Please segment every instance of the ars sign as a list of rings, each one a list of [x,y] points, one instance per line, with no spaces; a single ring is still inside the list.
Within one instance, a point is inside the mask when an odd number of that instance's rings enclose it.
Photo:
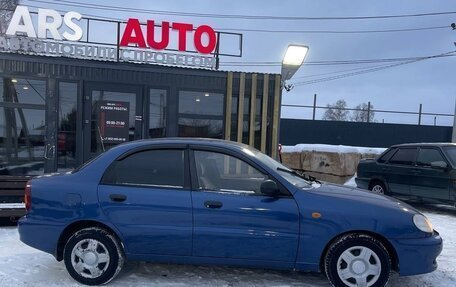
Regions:
[[[30,12],[26,6],[17,6],[6,33],[7,35],[14,36],[18,33],[24,34],[28,37],[35,38],[40,38],[47,39],[48,31],[54,40],[60,40],[65,39],[69,41],[78,41],[82,38],[83,32],[81,28],[75,21],[79,21],[82,17],[80,13],[74,12],[68,12],[62,17],[59,12],[49,9],[38,9],[38,18],[37,29],[35,29]],[[63,24],[69,29],[61,34],[60,34],[59,30]]]

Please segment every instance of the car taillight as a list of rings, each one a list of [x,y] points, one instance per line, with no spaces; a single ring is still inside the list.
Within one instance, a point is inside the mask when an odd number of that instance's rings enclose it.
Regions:
[[[26,183],[24,199],[25,207],[27,212],[30,211],[31,205],[31,181],[29,181]]]

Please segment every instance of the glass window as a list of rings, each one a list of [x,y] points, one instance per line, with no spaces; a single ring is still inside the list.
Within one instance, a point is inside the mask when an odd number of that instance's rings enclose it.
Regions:
[[[76,168],[78,164],[76,161],[76,136],[77,114],[77,107],[78,85],[77,83],[71,83],[59,82],[59,119],[58,124],[57,147],[58,171],[67,171]]]
[[[45,105],[46,89],[46,82],[41,80],[17,79],[12,78],[8,80],[10,80],[12,84],[9,88],[10,93],[8,93],[4,96],[9,96],[11,97],[4,100],[15,103]]]
[[[411,165],[415,160],[417,149],[415,148],[400,148],[392,157],[388,162],[394,164]]]
[[[108,184],[133,185],[144,186],[154,186],[180,188],[184,186],[184,150],[149,150],[135,153],[121,160],[114,162],[108,169],[103,178],[103,183]]]
[[[224,103],[224,98],[223,94],[206,92],[180,91],[179,94],[179,114],[193,115],[197,115],[218,116],[222,117],[224,113],[223,109]]]
[[[223,138],[224,103],[224,94],[205,92],[181,91],[179,93],[179,104],[178,135],[182,137],[198,137],[219,138]]]
[[[444,147],[444,150],[450,160],[453,164],[454,167],[456,164],[456,146],[452,146],[450,147]]]
[[[384,153],[380,157],[377,161],[380,163],[384,163],[395,153],[397,149],[395,148],[393,148],[389,150]]]
[[[261,194],[260,187],[262,182],[267,179],[267,176],[243,161],[235,157],[228,155],[214,152],[200,151],[195,151],[195,159],[199,188],[205,190],[209,190],[227,192],[232,192],[250,194]]]
[[[244,104],[243,119],[242,138],[242,142],[246,144],[250,143],[249,142],[249,133],[250,113],[250,94],[248,93],[246,93],[244,99]]]
[[[231,133],[230,140],[233,141],[237,141],[237,133],[238,113],[238,97],[233,94],[232,100],[231,115],[231,123],[225,123],[231,125]]]
[[[425,148],[421,148],[419,151],[417,160],[416,164],[420,166],[431,166],[432,161],[433,162],[442,161],[446,162],[442,156],[438,150],[434,149]]]
[[[91,132],[91,157],[111,148],[120,143],[123,143],[120,141],[112,141],[103,137],[103,126],[106,124],[100,125],[101,118],[100,105],[104,101],[110,101],[128,107],[128,117],[121,121],[124,125],[128,126],[128,135],[126,135],[126,141],[133,141],[135,138],[135,132],[136,100],[136,93],[116,92],[100,90],[92,90],[92,109]]]
[[[164,137],[166,134],[166,119],[167,95],[167,91],[159,89],[150,89],[150,93],[149,116],[149,137],[151,138]]]
[[[40,175],[44,173],[44,146],[46,126],[45,121],[45,102],[46,86],[45,81],[8,78],[0,78],[0,175]]]

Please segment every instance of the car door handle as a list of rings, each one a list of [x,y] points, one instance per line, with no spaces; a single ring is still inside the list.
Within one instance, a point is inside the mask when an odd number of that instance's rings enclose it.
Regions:
[[[220,208],[224,205],[220,202],[218,201],[207,201],[203,203],[206,208]]]
[[[122,194],[112,194],[109,196],[112,201],[117,202],[122,202],[126,200],[127,198],[127,196]]]

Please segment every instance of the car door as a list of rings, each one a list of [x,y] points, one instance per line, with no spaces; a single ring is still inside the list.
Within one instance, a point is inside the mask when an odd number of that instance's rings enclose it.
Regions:
[[[400,195],[410,195],[410,187],[411,173],[412,165],[414,164],[416,156],[417,148],[411,147],[400,147],[396,153],[389,159],[387,164],[382,167],[389,189],[392,193]]]
[[[107,218],[120,232],[125,240],[127,252],[134,254],[179,255],[190,255],[192,239],[192,219],[191,196],[187,152],[184,148],[158,148],[138,151],[118,159],[106,171],[98,188],[99,201],[102,209]]]
[[[451,185],[449,169],[435,168],[431,167],[431,163],[441,161],[445,162],[449,167],[449,163],[445,159],[441,152],[438,148],[427,147],[423,147],[419,149],[415,166],[412,170],[411,179],[411,194],[421,197],[428,198],[446,200],[450,200],[450,183]]]
[[[250,260],[269,262],[282,262],[283,266],[293,267],[298,246],[299,222],[299,213],[297,204],[291,195],[285,190],[281,196],[271,197],[260,194],[260,184],[270,177],[266,173],[245,160],[240,158],[236,155],[214,150],[207,150],[195,148],[193,152],[193,171],[192,183],[195,187],[192,192],[194,224],[193,249],[193,256],[226,259],[241,259],[245,265]]]

